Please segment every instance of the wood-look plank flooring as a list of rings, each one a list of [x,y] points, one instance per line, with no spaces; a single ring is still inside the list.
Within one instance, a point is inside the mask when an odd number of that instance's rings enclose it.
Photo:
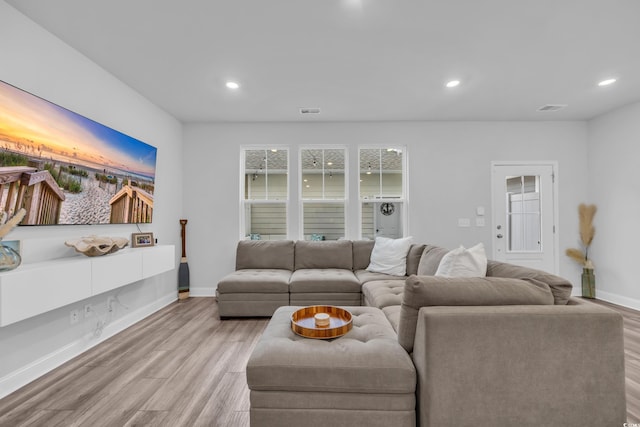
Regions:
[[[625,368],[626,384],[627,418],[627,422],[636,424],[640,422],[640,312],[635,310],[598,300],[591,300],[594,302],[613,309],[617,311],[623,315],[624,323]]]
[[[191,298],[170,305],[8,396],[0,401],[0,426],[93,426],[216,426],[242,427],[249,426],[249,391],[246,385],[245,365],[251,352],[269,319],[241,319],[219,320],[215,298]],[[597,301],[618,311],[624,316],[628,422],[640,423],[640,312]]]
[[[246,384],[245,366],[251,352],[269,319],[236,319],[220,321],[215,298],[191,298],[170,305],[86,352],[0,401],[0,426],[151,426],[249,426],[249,391]]]

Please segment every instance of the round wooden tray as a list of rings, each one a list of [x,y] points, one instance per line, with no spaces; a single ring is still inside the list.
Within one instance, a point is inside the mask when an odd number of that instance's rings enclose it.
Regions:
[[[320,305],[304,307],[294,312],[291,316],[291,328],[295,333],[304,337],[318,339],[330,339],[339,337],[349,332],[352,328],[352,316],[350,312],[342,308],[334,306],[325,306]],[[329,326],[323,327],[316,326],[314,316],[319,313],[327,313],[330,317],[330,322]]]

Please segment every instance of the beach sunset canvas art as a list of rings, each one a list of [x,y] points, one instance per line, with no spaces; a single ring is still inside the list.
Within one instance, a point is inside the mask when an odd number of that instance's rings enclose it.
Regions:
[[[22,207],[28,211],[21,225],[69,224],[152,223],[157,148],[29,93],[0,80],[0,212],[10,216]]]

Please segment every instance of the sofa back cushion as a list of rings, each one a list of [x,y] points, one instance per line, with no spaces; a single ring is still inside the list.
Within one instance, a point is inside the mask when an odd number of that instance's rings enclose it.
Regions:
[[[434,276],[439,266],[442,259],[449,251],[446,249],[441,247],[430,245],[425,245],[424,249],[421,255],[416,274],[422,276]]]
[[[406,269],[406,275],[408,276],[417,274],[419,264],[424,250],[427,245],[421,244],[413,244],[411,247],[407,256]]]
[[[364,270],[369,266],[370,260],[371,255],[375,242],[374,240],[356,240],[352,241],[353,249],[353,271]]]
[[[272,241],[264,240],[242,240],[238,242],[236,257],[236,270],[249,269],[281,269],[293,271],[294,265],[294,242],[290,240],[276,240]]]
[[[398,327],[398,341],[408,352],[412,352],[413,348],[419,311],[421,307],[434,306],[489,306],[512,305],[552,305],[554,301],[553,295],[548,285],[542,282],[532,283],[518,279],[490,277],[476,278],[467,277],[453,278],[434,276],[417,276],[413,275],[406,279],[405,283]]]
[[[352,242],[348,240],[328,241],[304,241],[300,240],[295,243],[295,270],[304,269],[311,269],[334,268],[352,270],[353,264],[353,259]]]
[[[543,283],[549,286],[554,297],[554,303],[557,305],[567,305],[572,291],[572,284],[565,279],[555,275],[546,272],[512,264],[490,260],[487,265],[487,276],[496,277],[516,278],[522,280],[535,284]]]

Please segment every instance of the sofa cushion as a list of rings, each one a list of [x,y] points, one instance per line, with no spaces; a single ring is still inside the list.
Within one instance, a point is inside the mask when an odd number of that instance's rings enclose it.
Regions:
[[[300,269],[293,272],[289,282],[289,289],[290,293],[321,293],[325,292],[332,293],[338,292],[339,293],[360,293],[361,289],[361,284],[352,271],[344,269],[326,268],[320,269]]]
[[[353,328],[345,336],[330,340],[312,340],[297,335],[290,329],[290,315],[299,307],[281,307],[275,312],[250,357],[246,367],[247,382],[250,390],[357,393],[386,394],[415,393],[416,373],[410,357],[398,344],[394,331],[381,311],[371,307],[346,307],[353,314]]]
[[[402,296],[405,284],[405,279],[401,280],[388,280],[367,282],[362,287],[362,291],[366,305],[376,307],[381,309],[385,307],[395,305],[400,306],[402,302]]]
[[[376,237],[374,246],[371,255],[371,260],[367,270],[374,272],[384,273],[397,276],[404,276],[406,272],[407,256],[411,246],[412,237],[394,239],[383,237]]]
[[[421,256],[416,274],[422,276],[433,276],[436,272],[443,257],[448,253],[447,249],[435,246],[430,245],[426,245]]]
[[[404,281],[406,278],[406,276],[395,276],[383,273],[372,272],[367,270],[358,270],[354,271],[355,275],[362,284],[373,281],[388,280],[400,280]]]
[[[398,328],[401,310],[401,305],[393,305],[382,308],[382,310],[385,315],[395,331],[397,332]]]
[[[530,268],[502,262],[490,260],[487,266],[487,276],[496,277],[502,277],[515,278],[535,284],[543,283],[549,286],[554,297],[554,303],[557,305],[563,305],[567,304],[572,292],[572,284],[565,279],[560,277],[543,271]]]
[[[414,276],[409,277],[405,283],[398,327],[398,341],[408,352],[412,352],[414,341],[419,308],[430,306],[489,306],[512,305],[552,305],[554,300],[549,286],[543,283],[534,283],[517,279],[492,277],[476,278],[451,278],[431,276]]]
[[[352,242],[348,240],[341,240],[337,241],[297,241],[295,244],[295,270],[306,269],[322,269],[327,268],[352,270],[353,264],[353,259]]]
[[[406,264],[406,275],[409,276],[417,273],[418,267],[423,253],[426,245],[422,244],[412,244],[407,255]]]
[[[365,270],[368,266],[370,262],[371,253],[373,249],[375,242],[374,240],[356,240],[352,241],[353,249],[353,270]]]
[[[453,277],[486,277],[487,261],[483,243],[480,243],[468,249],[461,245],[461,246],[448,252],[442,259],[434,276]]]
[[[293,271],[294,266],[294,242],[290,240],[279,240],[275,241],[259,240],[242,240],[238,242],[236,254],[236,270],[251,269],[280,269]]]
[[[218,292],[223,293],[288,293],[289,289],[289,280],[291,275],[291,271],[278,269],[249,269],[247,270],[239,270],[229,274],[219,281],[217,288]]]

